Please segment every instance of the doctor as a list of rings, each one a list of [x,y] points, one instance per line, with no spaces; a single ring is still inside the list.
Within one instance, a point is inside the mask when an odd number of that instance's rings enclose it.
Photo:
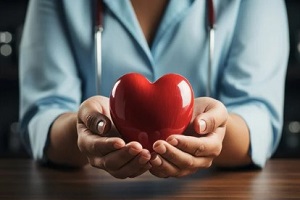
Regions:
[[[231,167],[245,166],[251,164],[262,167],[276,149],[281,136],[283,117],[284,84],[289,48],[287,19],[284,1],[235,0],[237,1],[214,0],[214,14],[215,40],[212,65],[209,61],[208,0],[118,0],[112,1],[104,0],[104,29],[102,37],[102,78],[99,87],[102,94],[96,95],[94,38],[95,10],[95,2],[83,0],[70,1],[30,0],[21,47],[20,66],[21,112],[20,110],[21,133],[27,148],[35,160],[46,163],[54,163],[58,165],[81,166],[88,164],[105,170],[113,176],[119,178],[136,177],[149,170],[156,177],[178,177],[185,176],[212,165]],[[166,73],[178,73],[186,77],[192,85],[196,97],[193,117],[185,135],[170,136],[166,141],[157,141],[154,145],[155,153],[151,154],[137,142],[125,143],[116,130],[110,119],[108,100],[113,85],[118,78],[127,72],[137,72],[146,76],[149,80],[154,81]],[[210,97],[206,97],[208,80],[210,84]],[[208,69],[212,71],[208,77]]]

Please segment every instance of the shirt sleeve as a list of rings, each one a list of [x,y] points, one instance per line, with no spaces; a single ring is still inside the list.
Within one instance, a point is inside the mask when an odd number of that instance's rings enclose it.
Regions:
[[[63,24],[63,17],[61,1],[45,0],[33,0],[29,3],[20,50],[19,70],[20,82],[20,111],[21,133],[23,139],[26,147],[32,155],[35,160],[42,160],[44,157],[44,148],[47,141],[48,133],[52,123],[61,114],[70,111],[76,111],[80,102],[81,94],[81,82],[78,76],[76,68],[76,63],[68,37],[68,32]]]
[[[281,137],[283,119],[284,87],[289,48],[287,17],[284,2],[279,0],[275,1],[269,0],[262,1],[256,0],[245,0],[241,1],[234,34],[230,50],[224,72],[221,80],[220,99],[227,107],[229,112],[235,113],[241,116],[247,123],[250,133],[250,137],[251,143],[249,152],[254,164],[262,168],[268,158],[270,158],[277,147]]]

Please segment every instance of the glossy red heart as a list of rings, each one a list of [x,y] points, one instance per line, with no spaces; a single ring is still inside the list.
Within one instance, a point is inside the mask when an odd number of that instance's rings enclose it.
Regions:
[[[149,151],[153,151],[152,147],[154,142],[160,139],[165,140],[172,134],[182,134],[190,122],[193,113],[194,97],[193,91],[191,86],[187,79],[180,75],[176,74],[168,74],[163,76],[154,83],[149,82],[143,75],[135,73],[131,73],[123,76],[118,79],[113,88],[110,98],[110,111],[112,119],[116,127],[126,142],[133,141],[137,141],[141,143],[143,147],[148,149]]]

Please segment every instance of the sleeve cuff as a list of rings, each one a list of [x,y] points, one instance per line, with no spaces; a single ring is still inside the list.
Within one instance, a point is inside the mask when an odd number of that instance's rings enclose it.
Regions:
[[[250,135],[250,145],[249,154],[254,164],[258,167],[263,168],[267,160],[271,157],[273,150],[273,146],[272,146],[274,138],[273,137],[273,132],[271,124],[271,120],[269,116],[267,111],[261,106],[257,105],[246,105],[248,106],[230,107],[229,106],[228,111],[237,114],[242,117],[245,121],[249,129]]]
[[[52,108],[40,113],[40,114],[34,117],[29,124],[28,128],[30,144],[32,152],[32,155],[35,160],[41,161],[45,160],[44,150],[47,143],[48,144],[49,143],[48,138],[49,131],[51,126],[56,118],[63,113],[67,112],[68,111],[62,109],[56,108]]]

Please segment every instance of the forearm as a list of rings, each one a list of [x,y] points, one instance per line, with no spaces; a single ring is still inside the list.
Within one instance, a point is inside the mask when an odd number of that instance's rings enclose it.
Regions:
[[[249,155],[250,139],[249,131],[247,126],[244,120],[239,116],[235,114],[229,114],[229,115],[226,128],[226,132],[225,137],[223,141],[223,147],[220,155],[215,159],[214,163],[219,166],[230,167],[241,166],[246,165],[251,163],[251,159]]]
[[[87,164],[87,160],[85,156],[81,153],[77,145],[77,131],[76,127],[77,119],[77,113],[65,113],[58,117],[53,124],[50,131],[50,140],[48,148],[46,150],[46,154],[49,160],[56,164],[63,165],[79,167]]]

